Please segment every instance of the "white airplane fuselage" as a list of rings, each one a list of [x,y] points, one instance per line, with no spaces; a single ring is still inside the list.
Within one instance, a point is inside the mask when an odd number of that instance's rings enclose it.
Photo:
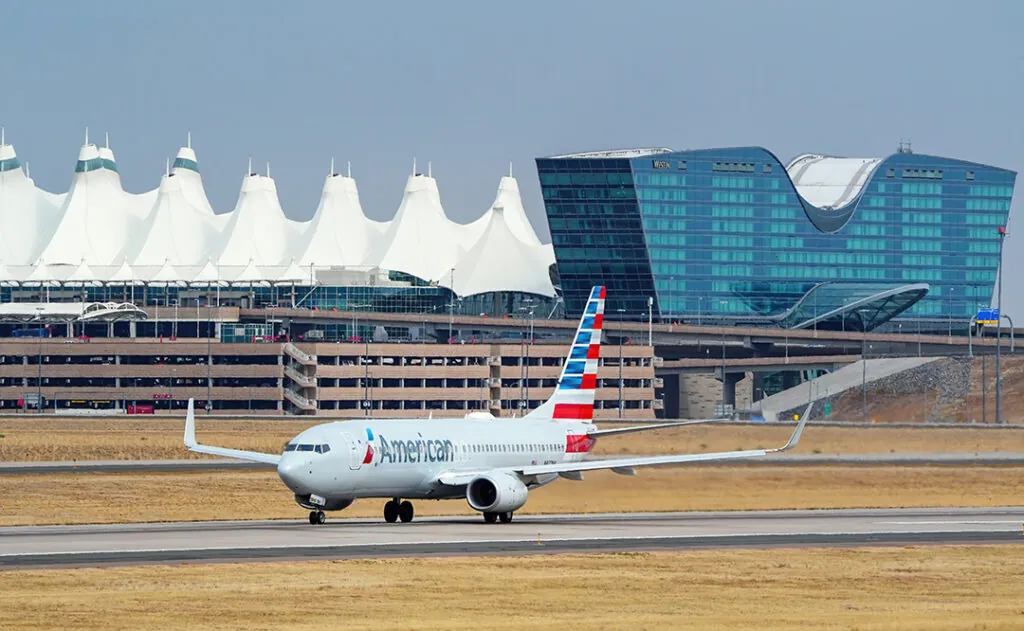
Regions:
[[[327,423],[307,429],[291,440],[278,465],[279,477],[298,497],[314,494],[333,502],[363,498],[396,498],[419,499],[465,498],[465,489],[435,483],[439,474],[446,471],[472,471],[581,461],[596,441],[586,435],[594,428],[593,423],[537,420],[525,418],[376,420],[355,420]],[[557,480],[557,473],[537,477],[526,485],[532,488]],[[324,444],[329,446],[327,453],[322,453]]]

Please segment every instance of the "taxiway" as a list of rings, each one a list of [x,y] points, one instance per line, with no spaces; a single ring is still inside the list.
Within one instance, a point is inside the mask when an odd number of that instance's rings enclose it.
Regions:
[[[488,525],[473,517],[422,518],[407,524],[385,524],[379,520],[332,518],[324,526],[310,526],[303,516],[294,520],[168,523],[80,526],[0,527],[0,568],[232,560],[387,557],[473,554],[478,555],[671,549],[685,548],[956,543],[1024,543],[1024,507],[1001,508],[761,511],[517,516],[513,523]]]

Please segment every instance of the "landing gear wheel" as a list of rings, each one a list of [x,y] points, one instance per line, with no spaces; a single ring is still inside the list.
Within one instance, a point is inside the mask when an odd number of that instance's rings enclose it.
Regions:
[[[392,500],[385,503],[383,512],[385,521],[388,523],[392,523],[396,522],[399,516],[399,503]]]
[[[403,523],[411,522],[414,517],[414,508],[410,501],[402,501],[398,506],[398,513],[399,517]]]
[[[512,520],[513,514],[512,510],[507,512],[503,512],[498,514],[501,523],[510,523]]]
[[[326,519],[325,512],[317,510],[309,512],[309,523],[312,525],[321,525],[325,523]]]
[[[491,524],[496,523],[498,517],[498,513],[488,512],[484,512],[483,515],[485,523]]]

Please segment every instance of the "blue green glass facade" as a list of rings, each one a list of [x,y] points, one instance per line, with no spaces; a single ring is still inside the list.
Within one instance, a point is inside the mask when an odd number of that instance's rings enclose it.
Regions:
[[[1006,225],[1016,174],[1012,171],[954,159],[911,153],[896,153],[879,162],[857,196],[839,209],[815,207],[799,195],[783,165],[770,151],[755,147],[653,153],[639,157],[598,157],[596,153],[536,160],[568,316],[579,315],[593,284],[608,286],[607,317],[646,320],[651,296],[655,320],[670,321],[707,319],[779,319],[820,282],[884,288],[926,282],[929,292],[900,317],[969,319],[979,306],[990,304],[999,262],[999,226]],[[842,291],[830,291],[834,304],[814,305],[816,312],[842,307]]]

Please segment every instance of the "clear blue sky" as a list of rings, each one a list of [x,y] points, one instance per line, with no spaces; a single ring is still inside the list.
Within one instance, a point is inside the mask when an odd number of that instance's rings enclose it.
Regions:
[[[66,191],[86,125],[95,141],[109,130],[126,189],[138,192],[156,187],[164,166],[191,130],[211,202],[220,213],[232,209],[249,156],[259,168],[270,159],[284,209],[293,218],[306,219],[313,213],[331,157],[352,162],[366,213],[381,220],[394,214],[414,155],[423,167],[430,159],[448,215],[465,223],[490,204],[499,178],[513,161],[531,219],[544,239],[548,235],[532,158],[557,152],[654,144],[678,149],[762,144],[784,159],[808,151],[854,156],[881,156],[894,151],[900,138],[912,139],[914,151],[965,158],[1024,172],[1024,45],[1021,41],[1024,2],[877,1],[841,2],[505,2],[175,2],[6,2],[1,10],[4,58],[0,120],[40,187]],[[1024,298],[1008,280],[1005,307],[1024,314]],[[1008,245],[1007,270],[1022,268],[1024,257]],[[1019,185],[1012,213],[1023,211]]]

